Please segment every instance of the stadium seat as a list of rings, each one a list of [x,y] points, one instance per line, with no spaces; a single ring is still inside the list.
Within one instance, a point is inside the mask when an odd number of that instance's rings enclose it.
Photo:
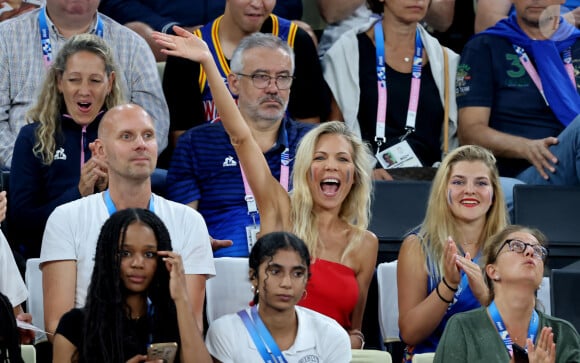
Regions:
[[[382,262],[391,261],[397,259],[400,246],[403,239],[406,234],[421,223],[425,215],[426,207],[431,185],[431,182],[423,181],[375,181],[374,186],[374,196],[371,208],[371,218],[369,226],[369,230],[376,234],[379,240],[379,252],[378,263]]]
[[[514,186],[514,223],[539,229],[548,237],[549,243],[548,247],[549,255],[547,262],[549,268],[558,268],[566,266],[580,258],[580,223],[578,223],[578,205],[580,205],[580,187],[526,185],[522,184]]]
[[[578,332],[580,330],[580,310],[577,305],[580,301],[580,291],[577,286],[580,286],[580,260],[574,263],[561,269],[551,269],[551,305],[552,315],[566,320],[573,324]]]
[[[392,359],[389,353],[385,351],[379,350],[356,349],[352,349],[352,358],[351,363],[392,363]]]
[[[214,320],[225,314],[234,313],[248,307],[250,302],[253,298],[253,294],[251,290],[251,284],[249,280],[249,269],[248,258],[236,257],[223,257],[214,259],[216,272],[216,276],[206,281],[206,317],[209,324]]]

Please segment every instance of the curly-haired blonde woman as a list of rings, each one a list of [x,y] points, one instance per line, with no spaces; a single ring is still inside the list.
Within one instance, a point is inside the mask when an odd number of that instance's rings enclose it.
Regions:
[[[23,246],[26,257],[38,257],[44,227],[50,213],[59,205],[105,189],[107,185],[107,175],[105,165],[92,156],[90,145],[97,137],[97,129],[104,111],[123,102],[123,94],[115,79],[116,70],[111,49],[102,39],[95,35],[81,34],[71,38],[61,49],[49,70],[36,103],[27,114],[30,124],[22,128],[15,143],[10,178],[10,201],[9,220],[12,240]]]

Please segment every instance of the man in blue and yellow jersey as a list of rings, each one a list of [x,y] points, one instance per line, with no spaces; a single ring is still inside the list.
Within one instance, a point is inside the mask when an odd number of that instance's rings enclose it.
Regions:
[[[274,34],[287,42],[294,50],[296,61],[295,79],[292,85],[288,112],[291,117],[297,120],[317,123],[328,114],[329,101],[327,89],[323,79],[315,45],[309,35],[292,22],[274,15],[272,11],[276,4],[275,0],[250,1],[246,0],[227,0],[224,14],[196,31],[208,44],[222,73],[225,82],[230,71],[229,62],[234,50],[245,36],[258,32]],[[198,63],[187,60],[169,57],[165,68],[163,84],[165,94],[170,110],[170,127],[175,145],[178,136],[191,127],[211,121],[218,116],[214,105],[210,90],[205,80],[205,73]]]

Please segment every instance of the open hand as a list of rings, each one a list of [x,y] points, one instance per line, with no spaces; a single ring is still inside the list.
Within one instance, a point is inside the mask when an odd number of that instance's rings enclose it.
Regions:
[[[176,56],[192,60],[203,64],[205,61],[214,61],[206,43],[202,39],[182,28],[178,26],[172,28],[176,35],[166,34],[159,32],[153,32],[152,37],[155,41],[158,44],[162,47],[161,52],[171,56]]]
[[[556,347],[554,341],[553,342],[554,335],[551,327],[543,327],[539,337],[538,337],[536,346],[535,347],[531,339],[527,340],[528,353],[529,363],[555,363],[556,357]]]
[[[536,140],[527,140],[523,145],[525,149],[524,152],[525,157],[537,170],[544,179],[549,179],[549,176],[546,171],[553,173],[556,171],[555,165],[558,161],[556,157],[550,152],[549,147],[558,143],[558,139],[554,137],[547,137],[547,138]]]

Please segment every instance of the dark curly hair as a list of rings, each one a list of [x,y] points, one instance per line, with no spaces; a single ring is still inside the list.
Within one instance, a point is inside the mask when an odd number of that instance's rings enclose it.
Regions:
[[[8,298],[4,295],[0,293],[0,362],[15,363],[23,363],[20,346],[19,337],[19,333],[17,327],[12,305]]]
[[[367,0],[367,7],[374,13],[378,14],[382,14],[384,11],[384,1],[374,0]]]
[[[169,233],[162,221],[153,213],[145,209],[127,209],[115,213],[104,223],[98,239],[95,257],[95,264],[87,296],[85,308],[85,322],[83,335],[83,345],[79,355],[84,362],[125,362],[123,342],[124,323],[130,310],[125,301],[127,293],[120,276],[121,258],[119,252],[124,245],[127,229],[132,224],[138,223],[148,226],[154,233],[157,243],[157,250],[172,251]],[[151,302],[154,313],[150,317],[150,324],[153,342],[167,341],[166,337],[171,337],[172,341],[179,342],[179,337],[175,305],[170,295],[169,286],[169,274],[164,263],[159,258],[155,274],[146,292],[148,298]]]
[[[288,232],[273,232],[265,235],[258,239],[256,243],[251,250],[249,258],[249,267],[254,270],[257,276],[260,264],[268,259],[272,259],[275,254],[280,250],[296,251],[307,268],[307,279],[310,275],[310,255],[307,246],[300,238],[293,234]],[[258,303],[259,297],[257,292],[255,292],[253,300],[254,305]]]

